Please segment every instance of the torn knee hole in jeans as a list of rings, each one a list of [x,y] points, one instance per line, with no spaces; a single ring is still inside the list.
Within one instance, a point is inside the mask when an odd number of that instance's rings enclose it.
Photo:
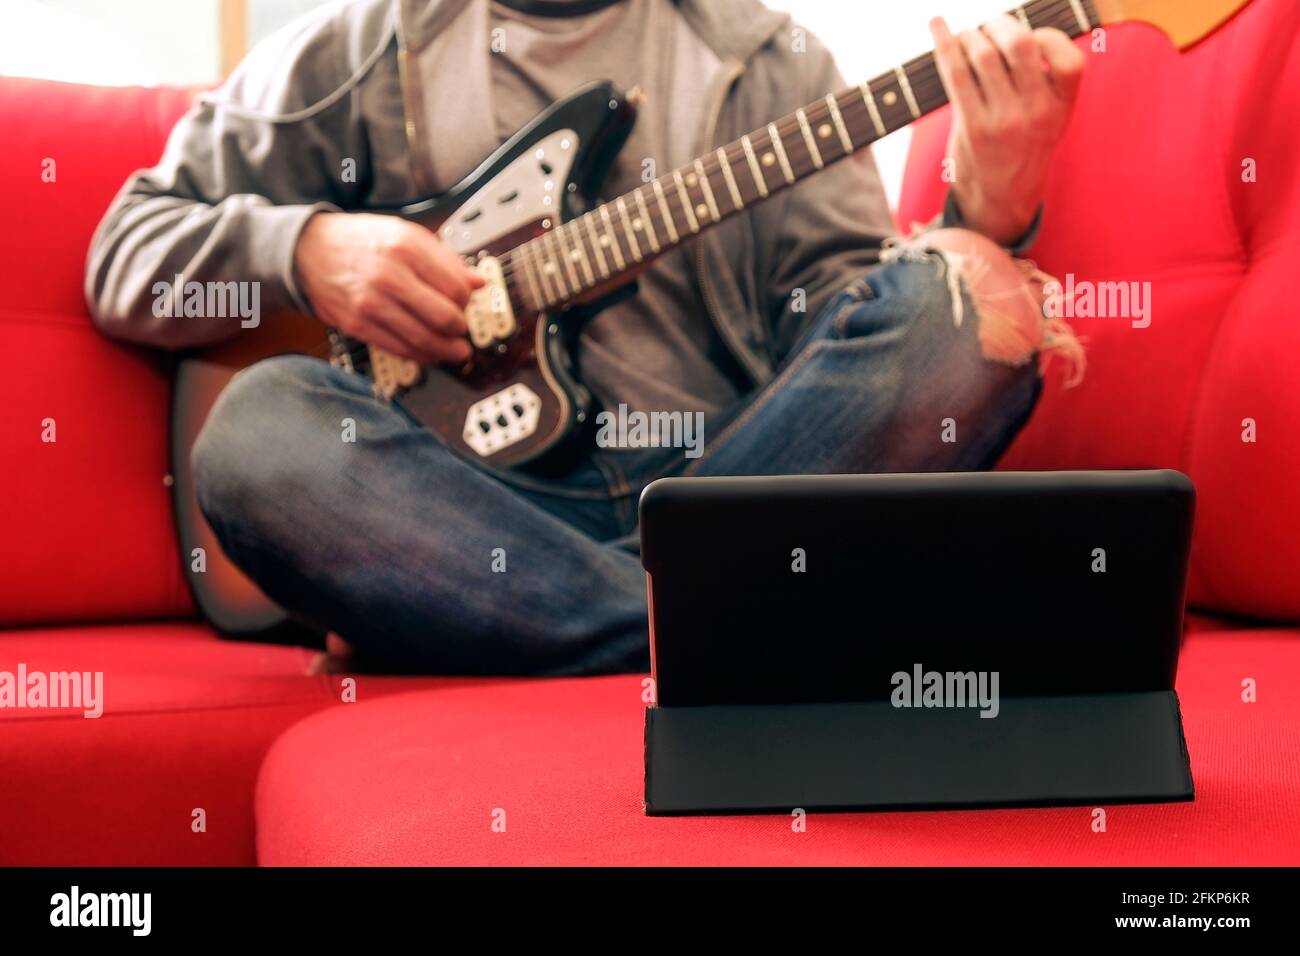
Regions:
[[[1062,284],[1028,260],[1014,259],[983,237],[953,229],[887,239],[882,250],[882,262],[936,262],[948,287],[954,326],[959,328],[967,316],[963,285],[975,309],[982,355],[988,360],[1021,367],[1037,356],[1041,374],[1055,358],[1065,362],[1065,387],[1070,388],[1082,382],[1087,364],[1082,342],[1064,319],[1061,297]],[[1004,267],[990,259],[994,255],[1004,257],[1019,273],[1009,277]],[[991,251],[983,254],[971,248],[983,241]],[[956,241],[947,241],[954,233],[963,236]],[[998,267],[1004,269],[1001,277],[992,275]],[[1049,295],[1047,289],[1058,290]]]

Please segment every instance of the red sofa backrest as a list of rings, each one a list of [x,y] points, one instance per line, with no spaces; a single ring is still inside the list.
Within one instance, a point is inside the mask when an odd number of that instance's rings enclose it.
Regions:
[[[169,89],[113,89],[0,77],[0,183],[3,226],[0,230],[0,327],[8,356],[0,381],[0,448],[5,449],[0,481],[3,547],[0,551],[0,624],[191,614],[193,610],[177,552],[168,486],[169,365],[164,357],[110,343],[92,327],[83,298],[83,270],[90,237],[108,204],[130,172],[158,161],[168,132],[192,100],[188,92]]]
[[[1089,365],[1084,384],[1065,392],[1058,371],[1050,375],[1042,403],[1002,464],[1007,469],[1173,467],[1190,474],[1199,492],[1190,601],[1207,609],[1277,619],[1300,619],[1300,306],[1292,280],[1300,271],[1300,5],[1293,0],[1258,0],[1198,47],[1179,55],[1162,35],[1145,26],[1117,26],[1107,31],[1105,52],[1092,51],[1078,110],[1055,162],[1041,238],[1031,255],[1047,273],[1081,282],[1150,282],[1151,325],[1140,329],[1124,318],[1074,318],[1071,324],[1087,340]],[[940,175],[951,115],[946,109],[918,125],[905,179],[900,221],[926,222],[938,211],[947,187]],[[1256,441],[1243,441],[1250,419]]]

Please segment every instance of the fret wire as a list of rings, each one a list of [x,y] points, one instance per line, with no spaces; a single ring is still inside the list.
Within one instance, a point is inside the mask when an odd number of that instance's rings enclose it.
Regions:
[[[634,234],[626,208],[624,198],[620,196],[616,201],[616,205],[624,226],[625,233],[633,257],[638,263],[643,259],[638,242]]]
[[[661,248],[645,202],[642,189],[638,188],[634,193],[635,199],[643,221],[645,225],[645,233],[650,245],[652,253],[657,254]]]
[[[557,286],[566,297],[575,293],[577,289],[576,272],[573,276],[573,292],[570,292],[564,281],[564,272],[572,266],[565,261],[565,257],[556,237],[556,231],[552,230],[546,238],[550,243],[552,248],[551,259],[555,262],[555,250],[559,248],[558,264],[554,272]]]
[[[846,136],[851,147],[846,150],[840,158],[849,155],[857,150],[863,144],[857,142],[850,128],[850,118],[854,115],[851,104],[841,104],[837,95],[834,102],[835,109],[831,116],[832,123],[842,144]],[[863,142],[869,141],[875,137],[870,137]],[[846,105],[848,110],[846,115]]]
[[[656,194],[656,205],[660,210],[660,221],[673,223],[672,233],[678,238],[673,239],[673,246],[691,237],[675,227],[678,222],[686,222],[686,207],[677,193],[676,182],[668,182],[667,187],[662,184],[675,175],[676,172],[665,174],[654,181],[660,183],[659,190]]]
[[[781,139],[781,144],[786,157],[786,162],[792,175],[790,182],[791,184],[825,166],[818,167],[813,155],[802,132],[802,126],[796,121],[796,129],[787,131]],[[780,132],[780,123],[774,124]]]
[[[675,216],[685,220],[693,235],[700,231],[700,223],[695,206],[691,198],[691,190],[695,186],[687,186],[682,171],[688,167],[683,167],[661,178],[666,181],[670,176],[673,181],[664,194],[664,204],[670,218]],[[696,164],[692,162],[689,176],[698,181],[700,170],[704,170],[705,178],[700,185],[701,195],[706,197],[706,202],[700,204],[700,211],[712,213],[716,206],[708,207],[707,196],[713,194],[707,180],[710,165],[699,161],[699,169],[695,168]],[[714,168],[719,168],[725,171],[727,166],[719,164]],[[723,217],[718,210],[717,221]],[[681,235],[681,240],[690,237]]]
[[[719,164],[726,182],[735,211],[740,211],[744,209],[744,205],[730,162],[723,148],[718,148],[715,154],[719,160]]]
[[[556,299],[558,294],[552,288],[553,284],[547,271],[546,267],[549,261],[544,253],[545,247],[543,243],[544,236],[537,236],[523,244],[515,250],[522,266],[526,270],[530,269],[537,278],[538,285],[541,290],[541,303],[544,305]]]
[[[528,256],[524,256],[522,262],[522,266],[525,277],[533,296],[535,307],[540,309],[543,304],[543,300],[538,288],[533,266]]]
[[[742,147],[749,164],[751,174],[761,197],[766,198],[768,194],[768,188],[755,154],[753,146],[748,135],[741,137]]]
[[[625,269],[625,262],[608,208],[608,204],[601,204],[600,213],[605,229],[605,237],[609,242],[615,261],[617,269],[621,271]]]
[[[1101,21],[1095,5],[1095,0],[1078,0],[1087,14],[1087,19],[1095,26],[1100,25]],[[1084,30],[1083,33],[1086,34],[1091,30]]]
[[[708,174],[701,158],[697,158],[693,164],[699,178],[707,206],[715,222],[720,221],[721,216],[708,178]]]
[[[679,235],[666,200],[662,184],[659,179],[654,179],[652,187],[663,214],[664,221],[668,230],[671,241],[675,244],[679,242]]]
[[[765,130],[771,151],[775,158],[775,166],[781,178],[777,185],[777,189],[794,184],[803,176],[808,175],[813,169],[810,157],[806,157],[806,150],[801,136],[796,129],[787,129],[783,132],[778,121]]]
[[[820,170],[824,165],[820,152],[817,148],[805,111],[802,107],[795,114],[807,149],[815,169]]]
[[[854,147],[846,129],[835,98],[835,94],[828,94],[825,99],[845,151],[845,155],[854,152]]]
[[[1073,13],[1083,34],[1091,33],[1092,27],[1091,23],[1085,12],[1080,0],[1070,0]]]
[[[698,221],[683,182],[680,170],[674,170],[672,174],[680,196],[687,222],[693,233],[698,233],[700,229]]]
[[[845,91],[844,100],[837,100],[841,116],[847,126],[859,128],[860,134],[854,132],[855,148],[860,148],[879,139],[890,132],[882,121],[878,127],[876,120],[880,115],[878,110],[873,113],[874,98],[869,96],[871,91],[867,84],[863,83],[852,89]]]
[[[573,249],[573,256],[582,270],[582,275],[585,279],[588,289],[595,284],[595,272],[591,271],[591,257],[586,250],[586,242],[582,235],[582,225],[577,219],[564,223],[564,233]]]
[[[1040,10],[1029,11],[1027,8],[1037,6],[1034,2],[1026,5],[1026,13],[1035,26],[1054,26],[1073,36],[1085,34],[1090,31],[1091,25],[1087,16],[1078,16],[1083,7],[1085,0],[1055,0],[1055,2],[1046,5]],[[1080,28],[1080,32],[1076,34],[1074,28],[1077,24]]]
[[[608,264],[606,260],[597,234],[594,225],[594,215],[590,211],[581,218],[586,222],[597,264],[602,279],[608,278],[609,274]]]
[[[564,227],[574,248],[574,253],[586,278],[586,283],[589,288],[595,284],[595,277],[582,239],[579,219]]]
[[[522,245],[512,250],[505,251],[498,256],[502,271],[507,279],[507,285],[513,289],[523,283],[531,288],[533,282],[525,270],[526,261],[521,255],[516,266],[514,256],[522,252]],[[527,292],[531,301],[528,307],[533,307],[539,299],[534,289],[520,287],[517,291],[521,297]],[[512,277],[518,281],[511,283]]]
[[[1055,26],[1064,30],[1068,33],[1072,32],[1066,25],[1077,25],[1079,21],[1073,14],[1072,7],[1075,0],[1058,0],[1042,5],[1040,9],[1032,9],[1040,6],[1041,0],[1025,4],[1024,8],[1032,26]]]
[[[549,294],[545,287],[541,274],[540,265],[536,257],[530,250],[534,240],[529,240],[511,252],[510,256],[512,263],[517,257],[521,268],[525,269],[526,275],[533,279],[539,292],[537,299],[539,306],[543,305],[549,298]]]
[[[852,104],[841,108],[841,116],[852,134],[855,144],[855,152],[874,142],[879,138],[876,134],[865,109],[861,104],[859,99],[855,96]]]
[[[891,132],[905,127],[912,119],[910,109],[903,99],[896,75],[891,74],[880,78],[883,89],[872,88],[878,93],[878,101],[882,108],[882,118],[887,129]]]
[[[863,82],[859,87],[864,103],[868,110],[874,127],[878,137],[884,137],[887,133],[873,94],[867,82]]]
[[[544,299],[549,299],[553,297],[548,281],[548,277],[544,269],[545,261],[545,248],[543,244],[544,235],[535,237],[524,244],[520,251],[526,253],[526,257],[532,261],[542,287]]]
[[[767,129],[769,140],[774,149],[780,166],[787,183],[792,183],[796,180],[790,165],[789,160],[775,124],[769,122]]]
[[[537,268],[547,300],[558,300],[558,294],[552,291],[552,286],[558,289],[558,285],[550,280],[551,273],[555,271],[553,260],[549,258],[539,258]],[[546,249],[543,241],[539,246],[538,252],[543,253]]]
[[[898,67],[895,72],[898,78],[900,88],[903,94],[914,119],[921,117],[921,112],[915,98],[907,72],[903,67]]]
[[[577,290],[577,273],[573,278],[572,286],[564,277],[564,273],[568,271],[569,265],[565,260],[564,249],[559,240],[560,223],[556,221],[555,228],[546,233],[546,239],[542,242],[550,243],[551,253],[550,251],[551,260],[555,265],[555,285],[565,295],[574,295]]]
[[[1043,25],[1053,22],[1061,8],[1065,6],[1066,0],[1051,0],[1039,9],[1037,4],[1046,0],[1036,0],[1009,11],[1010,15],[1014,16],[1027,28],[1031,30]]]
[[[560,252],[560,259],[570,279],[574,294],[580,289],[580,283],[578,276],[568,252],[564,245],[563,238],[564,228],[563,224],[558,224],[551,234],[554,243]]]

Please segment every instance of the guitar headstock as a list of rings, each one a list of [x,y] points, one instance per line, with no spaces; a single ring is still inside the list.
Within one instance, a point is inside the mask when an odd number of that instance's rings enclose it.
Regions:
[[[1244,8],[1252,0],[1092,0],[1102,25],[1134,21],[1149,24],[1164,32],[1179,50],[1185,50],[1195,45]]]

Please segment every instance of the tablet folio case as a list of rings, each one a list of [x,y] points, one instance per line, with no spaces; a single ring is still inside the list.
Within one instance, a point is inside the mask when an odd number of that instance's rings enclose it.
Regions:
[[[1174,683],[1193,503],[1191,483],[1175,472],[675,479],[653,484],[642,499],[642,550],[650,584],[657,704],[647,709],[645,731],[645,811],[654,814],[727,813],[1109,804],[1190,800],[1194,790]],[[996,706],[980,704],[972,682],[965,706],[928,706],[922,689],[950,675],[996,674]],[[803,571],[793,571],[795,549],[803,555]]]

